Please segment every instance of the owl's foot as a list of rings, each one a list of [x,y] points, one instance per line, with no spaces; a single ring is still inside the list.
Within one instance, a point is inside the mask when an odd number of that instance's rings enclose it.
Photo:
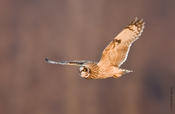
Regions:
[[[113,78],[118,78],[124,75],[125,74],[132,72],[134,71],[123,69],[119,69],[119,73],[118,73],[114,75],[113,74]]]

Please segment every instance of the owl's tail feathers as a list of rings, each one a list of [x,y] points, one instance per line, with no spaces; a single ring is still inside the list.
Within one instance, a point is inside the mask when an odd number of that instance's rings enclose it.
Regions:
[[[122,76],[131,72],[134,72],[131,70],[123,69],[119,69],[119,73],[118,73],[115,75],[113,75],[113,78],[118,78]]]

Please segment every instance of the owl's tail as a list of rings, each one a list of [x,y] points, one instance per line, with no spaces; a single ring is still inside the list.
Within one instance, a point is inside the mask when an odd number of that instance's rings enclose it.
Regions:
[[[122,76],[128,73],[133,72],[132,70],[123,69],[119,69],[119,73],[118,73],[115,75],[113,75],[113,78],[117,78]]]

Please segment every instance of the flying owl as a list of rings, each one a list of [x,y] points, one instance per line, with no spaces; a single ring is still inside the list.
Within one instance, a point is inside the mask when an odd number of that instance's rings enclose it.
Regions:
[[[47,59],[49,58],[44,59],[49,63],[53,64],[68,65],[73,65],[81,67],[79,69],[81,77],[87,79],[103,79],[111,77],[116,78],[120,77],[125,74],[128,73],[133,72],[130,70],[128,70],[120,68],[121,65],[126,61],[129,50],[133,42],[137,40],[143,31],[145,22],[144,23],[143,19],[138,19],[136,16],[133,21],[118,34],[108,45],[103,51],[102,56],[99,62],[94,62],[86,60],[82,60],[66,61],[58,62]]]

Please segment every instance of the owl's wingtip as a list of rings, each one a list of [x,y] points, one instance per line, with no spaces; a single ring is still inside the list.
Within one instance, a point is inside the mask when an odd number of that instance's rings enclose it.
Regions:
[[[61,63],[56,61],[50,60],[46,57],[45,60],[47,63],[54,64],[61,64]]]
[[[47,62],[50,60],[46,57],[45,60]]]

